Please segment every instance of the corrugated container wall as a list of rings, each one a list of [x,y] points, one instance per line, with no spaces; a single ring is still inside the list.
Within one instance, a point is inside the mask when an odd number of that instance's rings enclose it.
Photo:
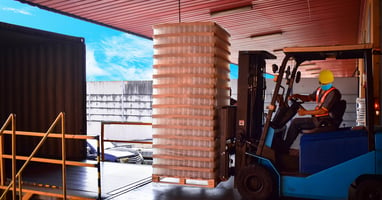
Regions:
[[[0,123],[3,124],[11,112],[16,114],[17,131],[23,131],[46,132],[54,120],[60,112],[65,112],[65,125],[66,133],[71,134],[86,134],[86,82],[85,59],[85,47],[83,39],[2,23],[0,23],[0,89],[2,96],[0,100]],[[61,142],[57,139],[49,139],[42,147],[39,151],[39,156],[54,158],[61,158]],[[86,156],[85,145],[84,141],[79,141],[67,140],[67,158],[75,160],[84,159]],[[18,154],[25,155],[29,155],[40,140],[42,138],[34,137],[18,137],[17,142],[17,148]],[[55,132],[60,132],[60,123],[55,130]],[[5,151],[10,151],[10,146],[5,146]]]

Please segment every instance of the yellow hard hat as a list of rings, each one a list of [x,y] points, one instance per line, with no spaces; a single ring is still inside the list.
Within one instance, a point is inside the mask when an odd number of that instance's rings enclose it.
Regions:
[[[329,70],[322,70],[319,75],[319,79],[318,77],[320,83],[322,84],[326,84],[331,83],[334,81],[334,77],[332,72]]]

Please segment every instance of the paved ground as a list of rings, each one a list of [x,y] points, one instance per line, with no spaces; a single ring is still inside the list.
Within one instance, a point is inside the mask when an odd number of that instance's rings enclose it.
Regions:
[[[233,181],[232,177],[229,181],[220,183],[216,188],[204,188],[184,186],[174,185],[170,184],[156,183],[150,183],[141,187],[128,192],[120,196],[113,198],[113,200],[243,200],[237,190],[233,188]],[[290,198],[282,198],[279,200],[302,200],[304,199]]]

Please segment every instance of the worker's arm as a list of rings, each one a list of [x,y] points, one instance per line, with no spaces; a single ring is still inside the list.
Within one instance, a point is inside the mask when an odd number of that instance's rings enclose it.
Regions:
[[[300,108],[298,111],[298,113],[300,116],[307,115],[319,115],[328,113],[328,109],[324,108],[326,107],[321,107],[320,109],[314,110],[305,110],[304,108]]]

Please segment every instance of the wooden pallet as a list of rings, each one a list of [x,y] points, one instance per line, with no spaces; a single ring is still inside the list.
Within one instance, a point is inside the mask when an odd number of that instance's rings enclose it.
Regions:
[[[217,185],[220,181],[217,179],[203,179],[193,178],[177,177],[165,176],[152,174],[152,182],[162,183],[173,184],[188,186],[204,187],[209,188],[213,188],[217,186]]]

